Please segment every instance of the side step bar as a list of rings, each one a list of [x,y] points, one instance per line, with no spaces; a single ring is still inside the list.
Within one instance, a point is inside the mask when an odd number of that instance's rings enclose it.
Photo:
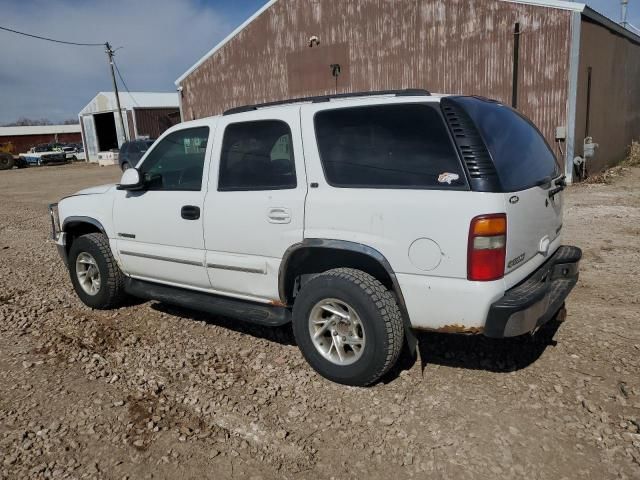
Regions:
[[[169,286],[128,278],[125,285],[126,292],[133,296],[149,300],[154,300],[217,315],[228,317],[256,324],[274,327],[284,325],[291,322],[291,311],[284,307],[267,305],[246,301]]]

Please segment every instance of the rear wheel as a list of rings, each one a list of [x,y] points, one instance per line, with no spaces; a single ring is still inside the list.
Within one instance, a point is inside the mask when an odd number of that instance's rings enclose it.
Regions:
[[[84,304],[94,309],[111,309],[121,305],[127,296],[124,290],[125,276],[120,270],[111,252],[107,238],[103,234],[93,233],[78,237],[71,245],[68,262],[71,278],[75,291]]]
[[[310,365],[325,378],[339,383],[356,386],[365,386],[374,383],[394,365],[400,353],[403,341],[403,321],[394,296],[377,279],[360,270],[340,268],[317,275],[305,284],[295,302],[293,310],[293,331],[300,350]]]
[[[13,168],[14,164],[14,160],[12,155],[8,154],[0,153],[0,170],[8,170]]]

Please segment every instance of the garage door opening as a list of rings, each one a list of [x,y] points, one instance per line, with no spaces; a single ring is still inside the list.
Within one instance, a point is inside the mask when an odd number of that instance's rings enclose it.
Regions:
[[[98,143],[99,151],[108,151],[112,149],[118,149],[118,145],[114,113],[110,112],[105,113],[94,114],[94,119]]]

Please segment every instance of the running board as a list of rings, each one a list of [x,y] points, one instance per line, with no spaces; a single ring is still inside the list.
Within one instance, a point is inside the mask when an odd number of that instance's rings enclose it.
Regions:
[[[191,309],[232,318],[260,325],[273,327],[285,325],[291,322],[291,311],[285,307],[262,304],[210,294],[128,278],[125,284],[125,291],[133,296],[149,300],[154,300]]]

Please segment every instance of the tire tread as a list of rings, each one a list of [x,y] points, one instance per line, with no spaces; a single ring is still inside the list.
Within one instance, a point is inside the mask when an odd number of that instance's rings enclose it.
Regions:
[[[339,278],[350,282],[359,287],[371,300],[376,306],[383,320],[386,333],[386,338],[388,345],[385,362],[379,370],[372,373],[368,379],[364,380],[363,385],[371,385],[386,373],[396,362],[402,349],[404,338],[404,325],[401,313],[394,296],[381,282],[371,275],[363,271],[352,268],[336,268],[317,275],[322,276]]]
[[[120,269],[112,253],[108,240],[104,234],[100,233],[90,233],[81,237],[94,244],[98,249],[103,257],[107,267],[104,284],[107,289],[107,299],[105,303],[97,308],[106,310],[121,306],[127,296],[125,289],[125,276]]]

